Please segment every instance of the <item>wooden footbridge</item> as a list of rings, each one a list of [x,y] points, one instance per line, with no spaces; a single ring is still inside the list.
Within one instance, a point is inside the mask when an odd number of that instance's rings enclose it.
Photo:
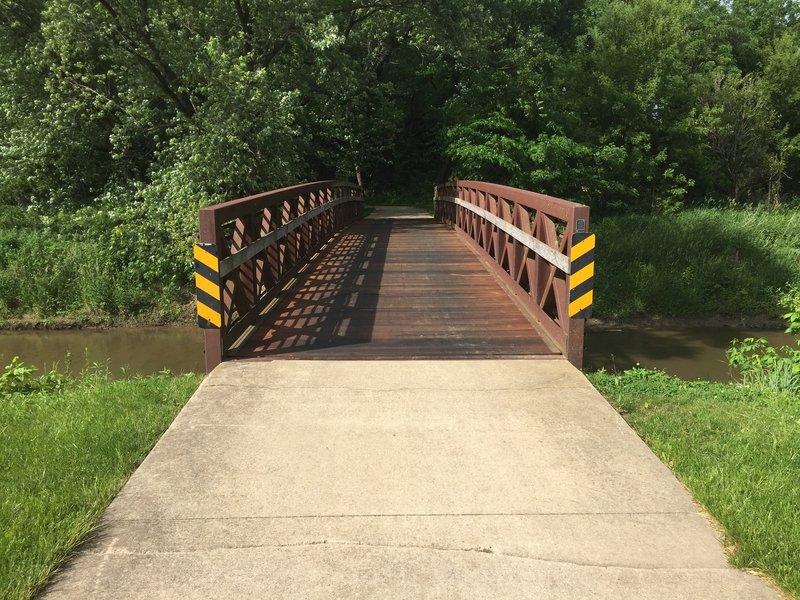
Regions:
[[[591,311],[594,264],[594,236],[588,234],[589,207],[529,191],[484,182],[453,181],[434,188],[434,219],[423,212],[405,213],[398,219],[384,209],[365,219],[360,188],[347,182],[323,181],[286,188],[215,205],[200,210],[200,242],[195,249],[198,319],[205,332],[206,370],[211,371],[220,361],[231,359],[386,359],[501,358],[563,355],[578,367],[582,360],[584,321]]]

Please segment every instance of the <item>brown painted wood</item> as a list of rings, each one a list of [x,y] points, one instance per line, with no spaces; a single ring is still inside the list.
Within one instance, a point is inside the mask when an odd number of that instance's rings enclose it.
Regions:
[[[261,314],[283,291],[283,286],[305,267],[322,245],[343,227],[361,216],[361,189],[346,182],[323,181],[295,186],[203,208],[199,212],[201,241],[216,244],[221,264],[222,288],[222,322],[219,330],[205,334],[206,372],[210,371],[231,353],[240,338],[250,330]]]
[[[554,355],[559,353],[542,335],[471,250],[446,226],[429,219],[360,221],[343,232],[262,321],[236,358],[360,359],[467,358]]]
[[[508,288],[513,297],[517,298],[531,311],[535,320],[572,364],[580,368],[582,364],[584,319],[573,319],[568,317],[569,263],[568,259],[572,236],[579,224],[588,229],[589,207],[576,203],[527,191],[485,182],[455,180],[437,186],[434,190],[434,208],[437,219],[452,226]]]

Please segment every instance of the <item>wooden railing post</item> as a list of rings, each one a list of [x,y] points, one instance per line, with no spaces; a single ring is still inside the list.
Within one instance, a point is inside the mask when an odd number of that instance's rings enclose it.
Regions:
[[[209,374],[215,367],[221,363],[223,355],[223,335],[226,319],[224,304],[222,302],[222,326],[218,329],[204,329],[205,369]],[[222,238],[220,229],[218,225],[215,212],[210,210],[203,209],[199,210],[199,242],[216,244],[217,248],[222,248]]]

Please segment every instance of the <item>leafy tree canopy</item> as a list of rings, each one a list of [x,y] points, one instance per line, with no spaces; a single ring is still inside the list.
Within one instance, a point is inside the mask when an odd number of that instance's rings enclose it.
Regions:
[[[784,202],[800,195],[800,6],[795,0],[445,0],[436,3],[409,0],[0,0],[0,202],[52,211],[101,210],[115,223],[154,214],[171,241],[193,236],[195,209],[201,205],[302,180],[330,177],[353,178],[376,192],[429,185],[450,175],[493,180],[584,201],[601,210],[665,211],[711,198],[741,203]]]

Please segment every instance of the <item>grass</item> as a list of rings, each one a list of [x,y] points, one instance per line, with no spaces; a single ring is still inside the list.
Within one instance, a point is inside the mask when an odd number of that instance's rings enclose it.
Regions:
[[[767,574],[786,591],[800,598],[800,439],[800,398],[786,394],[746,388],[740,385],[682,381],[658,372],[636,369],[617,375],[602,373],[589,374],[590,380],[624,416],[656,454],[671,468],[696,498],[723,527],[732,546],[730,561],[736,567],[757,569]]]
[[[102,376],[90,376],[60,392],[48,392],[0,394],[0,519],[0,597],[10,599],[29,598],[47,579],[54,569],[92,529],[101,513],[168,426],[200,382],[198,375],[175,376],[161,374],[151,377],[111,381]]]
[[[800,286],[800,210],[773,211],[721,208],[690,209],[673,215],[628,215],[599,219],[592,225],[597,237],[594,316],[602,318],[622,319],[640,316],[690,317],[723,316],[737,317],[781,314],[776,290],[791,282]]]
[[[121,321],[170,322],[185,319],[185,306],[192,295],[188,269],[174,256],[190,249],[190,241],[165,247],[145,257],[134,255],[117,241],[145,235],[157,246],[163,231],[142,231],[143,226],[134,222],[117,226],[104,221],[102,217],[87,218],[87,212],[47,215],[11,206],[0,205],[0,327],[7,328],[64,320],[76,324],[104,324]],[[129,242],[147,254],[146,245]]]

